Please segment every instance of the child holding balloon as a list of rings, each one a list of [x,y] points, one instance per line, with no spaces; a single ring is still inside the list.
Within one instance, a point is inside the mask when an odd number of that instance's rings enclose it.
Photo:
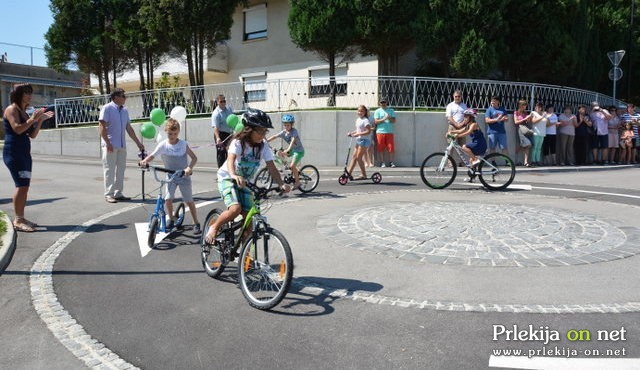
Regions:
[[[176,171],[184,170],[184,176],[171,183],[167,184],[165,199],[166,212],[171,218],[167,229],[172,229],[174,222],[173,203],[176,187],[179,187],[182,196],[182,200],[187,204],[191,213],[194,225],[194,234],[199,235],[201,231],[196,209],[192,194],[192,188],[190,176],[197,161],[196,156],[186,141],[179,139],[180,125],[178,121],[172,118],[165,120],[165,131],[167,138],[160,142],[152,153],[142,160],[139,165],[144,167],[157,156],[161,154],[165,169]],[[191,161],[187,164],[189,157]]]

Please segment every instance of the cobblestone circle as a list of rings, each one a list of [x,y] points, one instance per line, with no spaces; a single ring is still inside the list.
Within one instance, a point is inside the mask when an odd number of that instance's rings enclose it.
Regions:
[[[526,267],[559,266],[586,264],[608,261],[627,257],[640,253],[640,229],[629,227],[617,227],[592,215],[578,214],[559,209],[548,209],[528,205],[439,202],[411,203],[406,202],[370,207],[364,207],[325,215],[317,221],[318,231],[339,245],[386,254],[394,257],[440,264],[485,266]]]

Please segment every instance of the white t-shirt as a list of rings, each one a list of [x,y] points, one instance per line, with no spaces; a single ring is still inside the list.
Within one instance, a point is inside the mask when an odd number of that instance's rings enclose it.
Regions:
[[[165,168],[176,171],[185,169],[188,165],[188,161],[187,150],[188,144],[186,141],[178,139],[177,144],[170,144],[167,139],[165,139],[159,143],[151,154],[154,158],[160,156],[161,156]]]
[[[464,117],[464,116],[463,112],[468,108],[466,104],[462,103],[458,104],[454,102],[452,102],[447,105],[446,110],[445,117],[448,118],[448,117],[452,117],[456,122],[461,123]]]
[[[234,138],[229,145],[228,154],[235,154],[235,168],[236,174],[250,180],[255,174],[262,160],[266,162],[271,161],[274,159],[272,150],[266,140],[263,140],[262,149],[259,151],[254,147],[247,145],[243,148],[240,140]],[[227,159],[222,166],[218,169],[217,174],[218,182],[227,179],[233,179],[227,169]]]
[[[551,124],[551,125],[546,127],[546,134],[549,135],[556,135],[557,131],[556,127],[559,120],[558,121],[558,116],[554,113],[552,113],[552,114],[548,116],[548,119]]]
[[[356,128],[356,132],[359,133],[365,132],[366,128],[367,127],[371,128],[371,124],[368,118],[366,117],[358,117],[355,122]],[[371,137],[371,135],[365,135],[367,136],[362,136],[365,137]]]
[[[534,135],[539,136],[546,136],[546,125],[548,121],[548,118],[544,118],[537,122],[538,123],[533,123],[532,131],[533,130],[534,131]],[[544,113],[541,114],[533,110],[532,114],[534,119],[537,119],[543,116]]]

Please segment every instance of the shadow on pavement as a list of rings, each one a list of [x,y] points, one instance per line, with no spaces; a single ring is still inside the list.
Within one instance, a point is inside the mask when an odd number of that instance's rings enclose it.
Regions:
[[[66,197],[59,197],[57,198],[50,198],[44,199],[28,200],[27,202],[27,206],[29,206],[46,203],[50,203],[54,202],[58,200],[66,199]]]

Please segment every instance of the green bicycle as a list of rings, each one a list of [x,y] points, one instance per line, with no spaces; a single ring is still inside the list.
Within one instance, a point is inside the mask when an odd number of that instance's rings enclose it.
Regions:
[[[246,186],[251,190],[254,196],[254,205],[243,220],[230,222],[221,227],[214,245],[206,243],[205,237],[212,226],[221,213],[220,209],[213,209],[206,217],[200,242],[201,248],[201,261],[207,275],[214,278],[219,277],[227,265],[238,257],[238,278],[241,291],[251,306],[263,310],[268,310],[279,304],[289,290],[292,281],[293,269],[293,259],[290,246],[283,234],[270,226],[265,216],[261,214],[260,207],[261,201],[267,199],[270,192],[282,192],[278,187],[266,189],[247,182]],[[251,230],[250,237],[242,238],[246,230]]]

